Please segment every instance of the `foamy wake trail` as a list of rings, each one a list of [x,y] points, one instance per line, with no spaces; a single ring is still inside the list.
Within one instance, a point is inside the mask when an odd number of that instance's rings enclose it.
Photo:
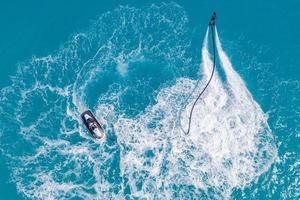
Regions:
[[[212,106],[223,106],[226,101],[227,95],[226,97],[225,91],[220,79],[219,75],[217,71],[215,71],[213,77],[212,82],[209,86],[207,90],[203,95],[207,98],[200,98],[197,105],[195,106],[195,110],[198,110],[197,116],[193,116],[192,120],[191,133],[197,133],[200,128],[197,123],[197,119],[204,119],[206,114],[210,112],[206,106],[202,106],[203,103],[208,104]],[[190,99],[189,105],[186,107],[185,111],[181,117],[181,120],[183,120],[183,124],[188,124],[189,115],[191,110],[192,105],[198,94],[202,91],[204,86],[207,82],[212,74],[213,68],[213,63],[211,59],[208,47],[208,40],[211,36],[208,28],[206,32],[201,52],[202,54],[202,64],[200,65],[200,69],[202,73],[202,78],[199,85],[196,87],[195,91],[192,91],[192,96]],[[206,127],[201,127],[202,129]]]
[[[223,83],[216,72],[208,89],[195,107],[190,135],[186,136],[182,133],[176,123],[176,111],[181,110],[178,102],[183,101],[180,97],[187,93],[185,88],[193,88],[194,81],[179,78],[176,85],[161,90],[157,97],[157,104],[147,109],[145,114],[135,119],[121,118],[116,122],[115,127],[121,149],[121,175],[129,178],[129,185],[135,196],[164,199],[173,198],[175,193],[180,197],[193,196],[200,196],[211,198],[229,198],[233,188],[241,188],[253,181],[270,167],[276,155],[276,149],[273,142],[271,132],[265,115],[251,96],[240,77],[229,65],[230,61],[225,59],[225,54],[220,48],[220,43],[218,39],[218,49],[223,68],[230,83]],[[207,47],[208,41],[208,32],[204,40],[202,51],[202,61],[203,83],[209,77],[213,66]],[[186,119],[192,101],[187,107],[186,112],[182,114],[183,124],[187,123]]]
[[[229,58],[228,57],[222,48],[222,46],[218,35],[217,28],[216,31],[216,45],[218,54],[220,58],[220,62],[225,72],[227,79],[228,84],[230,87],[235,96],[239,97],[239,99],[247,98],[252,99],[252,103],[253,102],[256,104],[253,99],[251,94],[248,90],[244,82],[241,78],[233,68]]]
[[[12,178],[19,192],[29,199],[196,199],[228,199],[233,189],[245,187],[268,169],[276,156],[276,150],[266,116],[252,97],[243,81],[234,70],[217,37],[217,50],[228,82],[221,80],[217,69],[209,86],[195,107],[191,125],[191,132],[187,137],[180,129],[178,119],[182,120],[183,127],[187,127],[189,111],[194,100],[209,78],[213,69],[213,64],[209,50],[210,33],[208,29],[202,46],[201,81],[180,117],[178,117],[184,102],[195,86],[196,81],[188,78],[178,78],[170,74],[187,74],[188,70],[197,68],[197,61],[192,50],[188,19],[183,8],[174,3],[149,6],[143,10],[129,7],[120,7],[113,11],[104,14],[84,33],[76,35],[52,55],[42,58],[33,58],[30,62],[20,66],[11,86],[1,90],[0,113],[0,150],[6,153]],[[80,120],[80,113],[87,108],[92,109],[97,117],[107,128],[108,141],[98,142],[91,137]],[[139,67],[145,63],[155,67],[144,81],[145,73]],[[156,79],[157,85],[147,92],[142,90],[152,85],[157,72],[164,73],[160,79]],[[148,104],[143,102],[142,95],[151,97]],[[138,110],[137,114],[130,113],[134,109]],[[111,135],[117,139],[109,140]],[[135,77],[141,73],[143,77]],[[129,99],[127,95],[135,97]]]

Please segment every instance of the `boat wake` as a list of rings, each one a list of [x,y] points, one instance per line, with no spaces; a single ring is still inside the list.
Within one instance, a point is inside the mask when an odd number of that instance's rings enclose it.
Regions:
[[[16,185],[18,191],[28,198],[45,199],[64,199],[68,198],[97,199],[126,199],[139,198],[162,199],[187,199],[199,197],[206,199],[229,198],[234,188],[242,188],[254,181],[269,168],[277,155],[271,131],[267,123],[267,116],[253,98],[243,81],[234,69],[220,42],[217,34],[216,41],[221,66],[225,74],[226,80],[221,80],[217,70],[211,84],[195,107],[191,127],[190,135],[186,136],[180,129],[178,121],[180,118],[183,126],[187,126],[188,113],[192,100],[187,106],[186,112],[179,113],[184,102],[197,81],[191,79],[188,72],[201,71],[201,82],[205,83],[212,71],[212,63],[209,52],[207,31],[202,48],[202,64],[198,67],[198,58],[192,50],[187,17],[183,9],[175,3],[170,3],[141,9],[122,7],[102,15],[87,31],[75,35],[54,54],[41,58],[33,58],[30,62],[21,64],[16,75],[12,79],[12,85],[1,90],[1,122],[1,151],[6,157],[12,180]],[[106,128],[108,136],[107,142],[97,142],[87,133],[80,119],[80,113],[88,107],[93,108],[96,116]],[[201,83],[195,93],[201,89]]]

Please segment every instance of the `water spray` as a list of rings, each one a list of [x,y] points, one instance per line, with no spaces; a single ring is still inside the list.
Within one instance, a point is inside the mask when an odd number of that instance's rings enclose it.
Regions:
[[[208,24],[211,30],[211,34],[213,50],[213,68],[210,77],[208,81],[204,87],[198,95],[192,106],[192,107],[189,113],[188,126],[188,127],[187,131],[184,130],[181,124],[181,120],[180,123],[180,127],[182,131],[186,134],[189,134],[191,126],[193,112],[194,110],[194,108],[200,98],[204,93],[210,84],[214,74],[215,70],[216,63],[215,38],[215,34],[216,16],[216,12],[214,12]],[[194,92],[198,86],[200,82],[200,79],[199,79],[196,84],[191,94],[186,100],[184,105],[187,105],[188,102]],[[181,111],[180,114],[181,116]]]

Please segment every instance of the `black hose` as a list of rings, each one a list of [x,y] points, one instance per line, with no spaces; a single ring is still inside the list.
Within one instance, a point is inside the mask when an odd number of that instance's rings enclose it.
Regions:
[[[180,127],[182,131],[186,134],[189,134],[191,126],[192,116],[194,108],[196,104],[205,91],[209,85],[213,77],[215,71],[216,63],[215,49],[214,26],[210,24],[211,32],[213,47],[213,69],[210,77],[208,81],[202,91],[200,92],[192,106],[189,116],[188,130],[186,131],[182,128],[181,123],[180,121]],[[193,90],[191,94],[194,92],[198,85],[200,81],[201,80],[198,80],[196,85]],[[192,95],[191,95],[187,98],[186,103],[189,100]],[[181,116],[181,113],[180,114]]]

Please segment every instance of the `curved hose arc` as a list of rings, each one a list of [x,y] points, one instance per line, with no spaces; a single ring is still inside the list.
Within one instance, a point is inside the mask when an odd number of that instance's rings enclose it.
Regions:
[[[213,48],[213,69],[210,77],[208,81],[205,86],[199,94],[193,104],[189,114],[188,128],[187,131],[184,130],[181,125],[181,120],[180,123],[180,127],[182,131],[186,134],[189,134],[190,132],[192,117],[194,109],[195,106],[200,98],[206,90],[211,82],[212,79],[215,71],[216,63],[216,53],[214,33],[214,26],[210,25],[211,31],[212,40]],[[191,94],[194,93],[195,89],[197,88],[200,81],[200,79],[199,79],[196,84]],[[192,95],[191,95],[187,98],[186,103],[189,100]],[[181,116],[181,113],[180,114]]]

